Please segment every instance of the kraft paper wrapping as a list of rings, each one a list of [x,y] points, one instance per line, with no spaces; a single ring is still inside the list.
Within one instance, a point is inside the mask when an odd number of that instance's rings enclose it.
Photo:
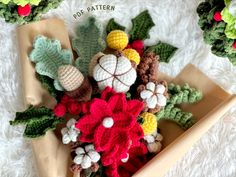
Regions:
[[[221,117],[236,103],[236,96],[229,94],[212,81],[194,66],[190,64],[186,66],[182,72],[174,79],[172,79],[161,73],[159,75],[160,80],[165,79],[165,80],[180,84],[188,83],[192,86],[202,90],[204,97],[200,102],[192,105],[183,105],[182,107],[184,111],[192,112],[197,120],[197,123],[185,132],[176,124],[168,121],[162,121],[159,123],[159,127],[164,138],[163,145],[164,149],[135,174],[132,176],[137,177],[162,177],[177,160],[181,158],[196,141]],[[19,42],[24,81],[26,103],[35,105],[44,104],[51,106],[54,104],[47,92],[42,88],[40,84],[36,79],[33,65],[30,63],[27,56],[32,47],[32,43],[35,36],[39,34],[54,38],[59,39],[66,48],[70,48],[70,45],[68,35],[63,24],[60,20],[52,19],[20,27],[18,30]],[[73,175],[68,173],[68,165],[70,162],[70,150],[59,141],[53,132],[49,132],[43,137],[32,141],[32,145],[36,159],[40,177],[69,177]]]

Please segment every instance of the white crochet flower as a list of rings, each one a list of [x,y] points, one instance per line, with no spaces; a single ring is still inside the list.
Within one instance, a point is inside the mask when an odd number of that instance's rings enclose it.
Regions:
[[[148,108],[150,109],[154,109],[157,105],[161,107],[165,106],[167,101],[167,99],[164,95],[166,89],[164,85],[160,84],[155,85],[153,82],[148,82],[150,83],[147,83],[145,90],[144,90],[140,93],[140,97],[146,102]]]
[[[160,133],[156,132],[150,135],[146,135],[144,138],[144,139],[147,143],[147,147],[149,152],[152,153],[157,153],[161,151],[162,146],[161,141],[163,140],[163,136]]]
[[[100,155],[99,153],[95,151],[94,146],[93,144],[88,144],[90,145],[86,145],[83,149],[82,147],[78,147],[75,152],[76,152],[77,155],[76,156],[74,159],[74,163],[80,165],[81,165],[82,169],[86,169],[90,167],[91,167],[92,163],[95,163],[99,161],[100,159]]]
[[[76,120],[72,118],[73,119],[70,119],[67,123],[67,127],[65,127],[61,130],[62,136],[62,140],[63,144],[69,144],[71,142],[76,142],[77,140],[78,134],[79,136],[80,131],[76,128],[75,127]]]

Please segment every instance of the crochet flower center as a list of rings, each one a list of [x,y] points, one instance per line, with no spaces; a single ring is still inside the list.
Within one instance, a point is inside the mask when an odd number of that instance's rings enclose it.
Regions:
[[[108,117],[104,118],[104,119],[102,123],[105,128],[110,128],[114,125],[114,121],[112,117]]]

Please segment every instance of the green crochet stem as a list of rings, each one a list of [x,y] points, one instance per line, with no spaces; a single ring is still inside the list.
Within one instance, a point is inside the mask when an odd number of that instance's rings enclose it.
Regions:
[[[232,46],[234,42],[234,40],[226,37],[225,30],[227,25],[224,21],[218,22],[215,21],[213,17],[216,11],[220,11],[221,12],[224,8],[225,7],[224,0],[207,0],[204,2],[200,3],[200,4],[197,9],[197,12],[200,18],[198,23],[200,27],[204,32],[203,34],[204,38],[204,41],[208,44],[212,46],[211,49],[212,53],[218,56],[222,57],[226,57],[231,61],[233,65],[236,65],[236,51]]]
[[[176,84],[170,83],[168,86],[168,90],[169,98],[167,104],[161,111],[157,113],[157,119],[158,121],[162,119],[169,120],[173,121],[179,125],[185,130],[191,127],[195,122],[194,118],[192,114],[192,113],[182,111],[181,109],[175,106],[175,105],[184,104],[190,104],[195,103],[199,101],[203,98],[203,96],[202,92],[194,88],[192,88],[187,84],[186,84],[182,86]]]
[[[33,21],[37,21],[40,20],[42,14],[43,14],[49,11],[50,9],[57,8],[59,5],[63,0],[42,0],[37,6],[33,5],[31,7],[31,11],[30,15],[25,17],[19,16],[19,15],[17,11],[18,5],[12,2],[7,3],[9,4],[0,3],[0,17],[5,19],[6,22],[11,23],[15,23],[20,25],[28,23]]]
[[[61,123],[63,120],[56,117],[55,117],[53,113],[50,109],[44,107],[36,108],[32,107],[34,106],[30,106],[26,111],[22,112],[18,112],[17,111],[16,116],[14,121],[10,121],[10,125],[17,125],[21,124],[26,125],[26,128],[24,132],[24,136],[30,138],[36,138],[45,135],[45,133],[49,130],[53,130],[55,129],[57,124]]]
[[[200,101],[202,99],[203,95],[201,91],[194,89],[196,88],[192,88],[187,84],[183,85],[185,86],[176,85],[172,83],[168,85],[168,93],[170,98],[169,98],[168,102],[175,105],[175,104],[190,103],[190,104],[193,103]]]

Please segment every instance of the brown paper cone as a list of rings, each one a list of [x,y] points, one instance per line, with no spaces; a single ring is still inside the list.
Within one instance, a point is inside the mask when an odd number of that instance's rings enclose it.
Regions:
[[[159,74],[159,79],[162,80],[172,81],[179,84],[189,83],[193,87],[195,87],[203,91],[204,99],[198,103],[191,105],[183,105],[182,107],[184,111],[192,112],[197,120],[196,124],[185,132],[176,124],[168,121],[162,121],[159,123],[159,127],[164,138],[163,145],[164,149],[133,176],[136,177],[162,177],[176,161],[184,155],[187,151],[206,131],[236,103],[236,96],[229,94],[212,81],[200,71],[192,65],[188,65],[174,80],[163,74]],[[64,25],[62,21],[55,19],[51,19],[23,26],[18,29],[18,35],[23,75],[26,103],[36,105],[46,105],[50,107],[54,106],[55,102],[43,88],[35,76],[35,71],[33,66],[28,59],[28,55],[32,47],[32,43],[35,36],[39,34],[58,39],[62,42],[64,48],[70,48],[69,38]],[[67,147],[63,145],[56,137],[54,133],[49,132],[43,137],[32,141],[32,144],[36,160],[39,171],[40,177],[72,177],[74,174],[68,174],[68,169],[70,152]],[[77,177],[76,173],[73,177]]]

